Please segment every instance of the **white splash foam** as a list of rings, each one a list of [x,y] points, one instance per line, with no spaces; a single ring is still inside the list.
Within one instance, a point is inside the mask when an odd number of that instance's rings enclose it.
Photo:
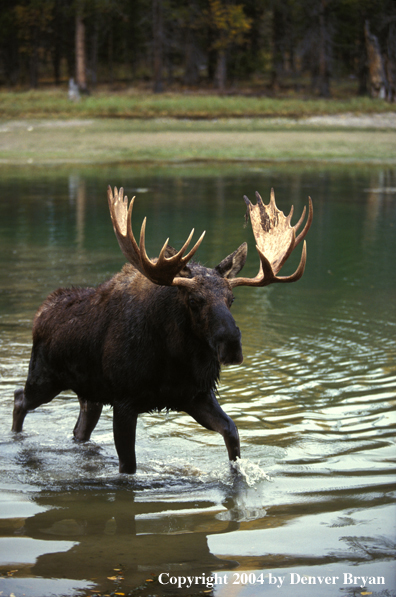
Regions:
[[[245,458],[238,458],[232,465],[233,469],[241,476],[249,487],[252,487],[258,483],[262,481],[271,481],[271,479],[265,471],[261,469],[259,465]]]

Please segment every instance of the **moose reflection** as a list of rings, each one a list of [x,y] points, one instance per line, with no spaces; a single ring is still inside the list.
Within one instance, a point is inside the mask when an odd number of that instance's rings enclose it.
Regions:
[[[141,585],[153,573],[165,570],[171,570],[198,576],[204,573],[209,576],[212,570],[232,569],[238,564],[233,560],[217,557],[209,551],[208,536],[236,531],[239,527],[238,522],[217,520],[213,514],[226,510],[224,505],[201,500],[195,493],[194,498],[174,500],[172,504],[172,522],[161,498],[147,501],[143,500],[141,491],[114,484],[109,492],[93,485],[81,488],[75,484],[72,499],[69,491],[63,489],[41,495],[35,499],[38,505],[48,509],[24,520],[19,533],[41,543],[42,552],[29,570],[29,576],[45,579],[58,577],[80,581],[85,579],[94,581],[98,591],[109,593],[117,589],[117,583],[122,583],[124,590]],[[53,542],[70,542],[67,552],[54,548]],[[14,539],[16,521],[21,524],[21,519],[12,520],[7,529]],[[26,571],[19,569],[17,576],[22,579]],[[172,533],[168,530],[172,523]]]
[[[134,199],[129,203],[122,190],[108,188],[108,200],[113,227],[121,249],[128,262],[119,273],[96,288],[61,288],[50,294],[36,313],[33,324],[33,347],[25,389],[15,390],[13,421],[13,431],[20,432],[27,412],[49,402],[63,390],[73,390],[80,400],[80,412],[74,431],[75,439],[87,442],[98,421],[104,404],[113,405],[113,432],[121,473],[136,473],[135,442],[136,423],[139,414],[157,410],[168,409],[186,412],[205,428],[218,432],[223,436],[231,462],[240,457],[240,444],[236,425],[220,406],[215,396],[221,365],[240,364],[243,360],[240,331],[230,311],[233,300],[233,289],[238,286],[263,287],[273,283],[289,283],[299,280],[303,274],[306,261],[306,247],[305,240],[299,266],[293,275],[282,277],[277,274],[296,246],[304,239],[312,222],[313,210],[310,197],[308,218],[302,231],[296,235],[305,217],[305,208],[298,224],[291,226],[293,207],[287,217],[276,207],[273,189],[269,205],[265,205],[258,192],[255,206],[244,196],[260,259],[259,273],[253,278],[236,277],[245,264],[248,244],[243,244],[212,269],[192,261],[204,235],[185,256],[193,231],[178,252],[166,241],[157,259],[151,260],[147,255],[145,247],[146,218],[142,223],[139,246],[133,234],[131,220]]]

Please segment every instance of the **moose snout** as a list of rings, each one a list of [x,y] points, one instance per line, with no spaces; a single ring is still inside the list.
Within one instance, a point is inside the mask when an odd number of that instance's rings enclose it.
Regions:
[[[217,347],[217,352],[219,360],[222,365],[232,365],[241,364],[243,361],[241,338],[241,333],[238,327],[234,325],[232,330],[228,329],[225,329],[217,335],[216,341]]]

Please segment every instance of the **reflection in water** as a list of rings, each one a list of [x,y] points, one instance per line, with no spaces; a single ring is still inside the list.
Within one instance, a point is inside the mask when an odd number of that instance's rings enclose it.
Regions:
[[[159,583],[158,575],[207,577],[214,571],[229,581],[212,589],[217,597],[283,594],[325,596],[370,594],[387,597],[395,594],[394,494],[396,355],[395,329],[396,323],[394,262],[396,210],[394,169],[303,169],[270,166],[262,168],[235,167],[212,174],[199,168],[161,172],[118,168],[67,172],[9,171],[3,176],[0,206],[0,408],[2,461],[0,555],[1,566],[0,591],[17,595],[72,594],[82,588],[86,592],[128,592],[140,586],[139,595],[183,594],[183,590]],[[131,478],[118,475],[112,432],[112,411],[106,408],[90,442],[83,446],[73,442],[71,434],[78,411],[78,401],[69,392],[27,416],[24,432],[16,437],[10,431],[13,390],[24,384],[31,347],[31,321],[36,308],[50,291],[61,285],[94,285],[116,272],[123,263],[107,213],[106,184],[124,185],[129,197],[141,189],[133,218],[137,228],[146,213],[148,252],[155,255],[168,235],[172,244],[179,247],[193,225],[198,233],[208,230],[198,259],[210,267],[247,240],[250,248],[245,274],[255,275],[258,264],[250,229],[244,228],[242,194],[252,197],[257,189],[268,202],[270,186],[275,186],[278,206],[286,211],[293,202],[298,213],[311,194],[316,216],[308,238],[308,263],[303,279],[295,285],[262,289],[235,289],[234,316],[242,332],[245,363],[223,371],[219,402],[239,426],[243,456],[235,471],[230,470],[222,439],[203,429],[183,413],[145,415],[139,419],[137,439],[139,473]],[[244,570],[254,575],[258,582],[232,584]],[[319,577],[337,577],[335,584],[319,584]],[[281,588],[269,580],[283,577]],[[201,583],[194,592],[211,589]],[[315,578],[308,587],[301,579]],[[385,578],[384,584],[368,580]]]
[[[381,234],[381,230],[378,226],[378,221],[381,220],[381,216],[384,212],[391,214],[394,209],[394,199],[396,192],[396,187],[390,185],[395,184],[394,177],[387,171],[381,170],[377,176],[372,176],[370,180],[370,185],[364,191],[367,195],[365,220],[364,225],[364,243],[368,243],[372,244],[382,241]]]
[[[69,195],[70,201],[76,205],[76,245],[80,253],[83,249],[85,221],[86,194],[85,181],[78,175],[69,175]]]
[[[208,533],[225,533],[230,526],[236,526],[231,522],[219,523],[215,529],[208,524],[221,506],[204,502],[178,501],[176,495],[166,509],[160,500],[157,504],[153,495],[150,503],[134,501],[134,491],[126,491],[119,487],[111,494],[84,488],[80,490],[74,489],[73,494],[61,492],[39,500],[39,504],[52,505],[50,509],[26,521],[24,532],[36,540],[53,537],[67,537],[78,541],[65,553],[46,553],[39,557],[31,570],[35,576],[48,576],[48,570],[61,570],[68,579],[95,578],[99,569],[105,577],[114,576],[114,570],[121,572],[126,584],[133,586],[139,585],[152,573],[159,569],[179,571],[185,568],[188,552],[188,567],[195,574],[209,573],[213,569],[229,568],[236,564],[228,561],[220,560],[210,553],[207,543]],[[194,533],[195,540],[191,541],[190,533]]]

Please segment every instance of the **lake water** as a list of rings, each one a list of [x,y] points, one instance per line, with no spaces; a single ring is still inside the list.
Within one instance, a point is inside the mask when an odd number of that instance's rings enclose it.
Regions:
[[[217,597],[265,595],[321,596],[396,595],[395,562],[396,245],[396,169],[379,167],[269,166],[247,164],[209,168],[200,166],[3,169],[0,184],[0,557],[0,594],[33,597],[52,595],[213,595]],[[129,197],[135,193],[134,230],[147,214],[147,252],[156,255],[167,237],[178,248],[192,229],[208,231],[196,257],[211,267],[246,240],[250,247],[245,273],[254,276],[259,265],[250,226],[244,227],[244,193],[253,200],[257,189],[267,203],[273,185],[279,207],[287,213],[294,203],[296,218],[311,195],[314,205],[314,222],[307,237],[308,257],[305,274],[298,283],[258,289],[236,288],[233,313],[242,333],[245,363],[223,370],[219,402],[240,428],[242,456],[237,473],[231,471],[222,437],[205,430],[181,412],[140,416],[137,437],[138,473],[133,476],[120,475],[112,435],[112,410],[106,407],[90,442],[83,445],[73,442],[72,431],[78,412],[78,402],[71,392],[28,414],[22,434],[10,432],[14,389],[25,384],[31,346],[31,325],[34,312],[48,293],[59,286],[96,285],[120,269],[124,262],[111,226],[106,198],[107,184],[124,186]],[[281,274],[293,272],[300,255],[293,256]]]

